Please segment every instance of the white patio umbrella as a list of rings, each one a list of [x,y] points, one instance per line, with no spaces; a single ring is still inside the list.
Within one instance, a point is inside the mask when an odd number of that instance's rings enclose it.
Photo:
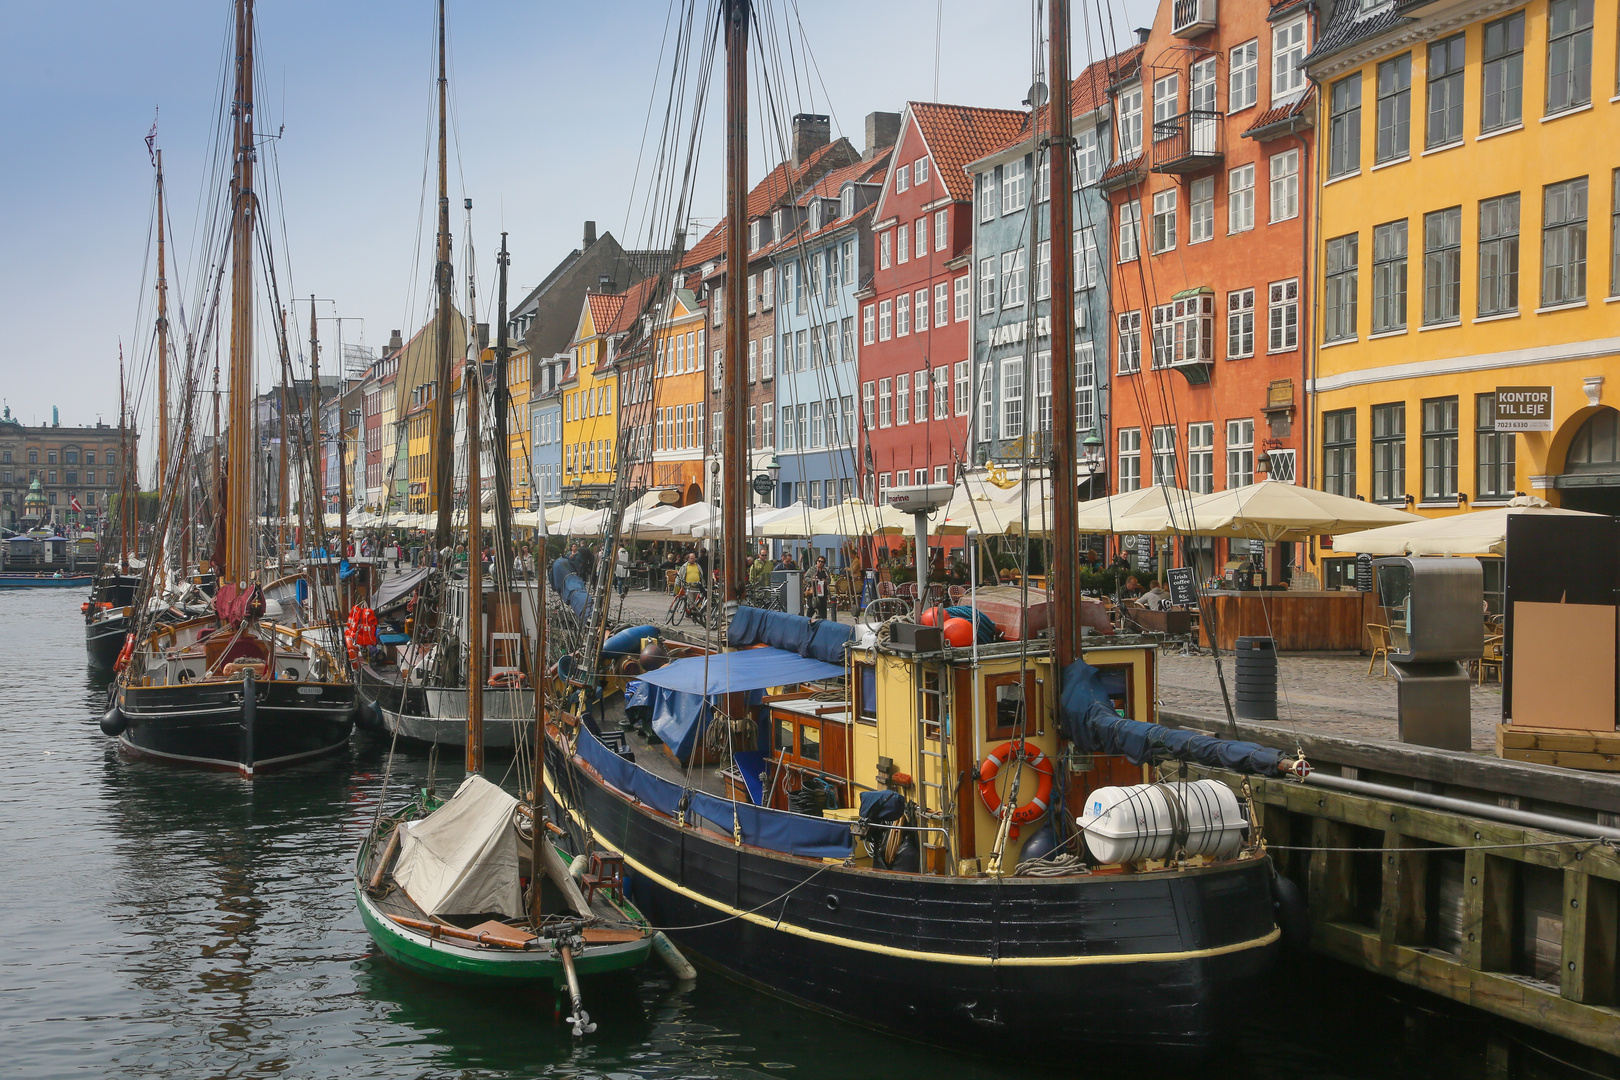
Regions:
[[[553,528],[550,535],[576,537],[591,537],[603,535],[608,511],[604,508],[576,514],[567,518]]]
[[[875,506],[857,498],[851,498],[840,503],[813,511],[805,523],[809,536],[866,536],[881,533],[903,533],[913,525],[910,516],[887,504]]]
[[[965,486],[958,489],[942,514],[935,515],[930,524],[930,533],[937,535],[961,535],[973,530],[984,536],[1005,533],[1021,518],[1020,502],[995,499],[983,494],[970,494]],[[973,490],[979,490],[990,485],[973,484]]]
[[[718,526],[719,510],[706,503],[695,503],[681,508],[679,512],[664,519],[659,524],[638,530],[638,537],[644,539],[659,539],[690,538],[695,537],[694,528]]]
[[[1508,522],[1513,515],[1596,516],[1582,512],[1552,507],[1545,500],[1532,496],[1520,496],[1511,500],[1507,505],[1439,518],[1431,518],[1333,537],[1334,553],[1384,555],[1454,555],[1505,554]]]
[[[1120,519],[1141,513],[1161,511],[1178,524],[1184,523],[1186,509],[1191,501],[1201,498],[1198,494],[1168,485],[1154,485],[1149,487],[1092,500],[1080,504],[1076,524],[1082,533],[1108,533],[1116,531],[1115,524]]]
[[[1424,520],[1406,511],[1279,481],[1266,480],[1255,484],[1202,496],[1173,509],[1163,508],[1126,515],[1116,522],[1114,532],[1129,534],[1183,534],[1248,538],[1271,542],[1300,540],[1310,536],[1353,532],[1393,524]]]
[[[809,529],[810,517],[819,511],[800,500],[774,512],[768,517],[762,513],[756,520],[751,532],[758,537],[776,539],[803,539],[816,534]]]
[[[571,503],[564,502],[545,509],[545,519],[548,525],[557,525],[577,514],[589,512],[587,508]]]

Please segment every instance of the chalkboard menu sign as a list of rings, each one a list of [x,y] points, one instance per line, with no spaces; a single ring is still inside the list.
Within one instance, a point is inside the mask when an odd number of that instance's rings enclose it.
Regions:
[[[1361,553],[1356,556],[1356,566],[1355,581],[1357,590],[1361,592],[1371,592],[1373,588],[1373,557],[1367,553]]]
[[[1249,543],[1249,554],[1252,559],[1263,559],[1265,552],[1265,543],[1263,540],[1250,538]]]
[[[1188,567],[1169,568],[1167,575],[1171,603],[1176,606],[1191,607],[1196,605],[1194,571]]]

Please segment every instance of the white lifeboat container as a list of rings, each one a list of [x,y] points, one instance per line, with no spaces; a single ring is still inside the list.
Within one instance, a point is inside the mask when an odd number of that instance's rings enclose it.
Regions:
[[[1089,796],[1085,813],[1076,820],[1094,857],[1105,864],[1167,858],[1178,851],[1215,858],[1229,857],[1240,849],[1248,822],[1234,793],[1227,785],[1208,778],[1194,782],[1099,788]]]

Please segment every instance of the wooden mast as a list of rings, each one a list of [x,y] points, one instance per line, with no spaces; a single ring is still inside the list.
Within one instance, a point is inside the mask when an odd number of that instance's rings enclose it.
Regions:
[[[465,765],[467,773],[482,773],[484,759],[483,700],[484,674],[484,642],[481,497],[481,441],[479,435],[479,419],[481,388],[479,376],[480,363],[476,356],[468,359],[463,368],[463,385],[467,402],[468,467],[467,472],[468,562],[468,602],[466,623],[469,642],[466,751]]]
[[[311,385],[310,411],[312,448],[310,453],[313,500],[313,512],[310,516],[311,526],[308,543],[311,552],[324,548],[324,486],[322,474],[324,458],[319,417],[321,392],[319,379],[317,326],[314,306],[315,296],[310,297],[311,308],[310,325],[310,363]]]
[[[436,506],[435,548],[441,552],[453,545],[452,507],[453,499],[453,425],[451,391],[452,369],[450,350],[450,326],[452,279],[450,258],[449,207],[447,188],[447,97],[444,0],[438,0],[438,223],[435,271],[438,306],[436,327],[437,375],[434,405],[434,495]]]
[[[287,420],[286,416],[288,393],[285,364],[282,369],[280,403],[277,411],[278,455],[278,486],[277,509],[278,513],[277,554],[278,564],[283,558],[286,551],[286,529],[288,517],[288,482],[286,444],[287,434]],[[285,309],[282,313],[283,332],[282,337],[285,342]]]
[[[747,347],[747,316],[744,286],[747,274],[746,222],[747,190],[747,57],[751,0],[724,0],[726,59],[726,259],[724,380],[722,394],[723,421],[721,486],[723,533],[723,599],[730,604],[741,600],[746,582],[748,461],[747,448],[747,406],[743,366]]]
[[[252,484],[254,473],[250,413],[253,384],[254,279],[252,242],[255,234],[256,204],[253,166],[256,155],[254,128],[254,0],[236,0],[238,53],[235,103],[236,167],[233,173],[232,314],[228,384],[230,410],[227,429],[226,492],[223,569],[225,580],[244,591],[251,576],[252,531],[251,526]]]
[[[169,455],[169,417],[167,361],[169,323],[167,313],[167,296],[165,234],[165,197],[162,162],[162,151],[159,147],[155,152],[157,201],[157,366],[158,400],[158,440],[157,455],[159,492],[166,490]]]
[[[495,381],[493,429],[494,506],[496,517],[496,529],[504,544],[510,542],[512,535],[510,436],[508,429],[508,415],[510,411],[510,393],[508,387],[508,365],[510,350],[508,331],[507,290],[507,273],[509,262],[507,247],[507,233],[502,231],[498,261],[497,337],[495,364]]]
[[[1081,609],[1078,569],[1080,564],[1077,525],[1078,472],[1074,383],[1074,343],[1072,269],[1072,182],[1071,167],[1072,127],[1069,68],[1069,6],[1067,0],[1050,0],[1047,138],[1051,193],[1049,207],[1051,262],[1051,379],[1058,392],[1053,394],[1052,441],[1049,471],[1053,501],[1053,654],[1060,671],[1080,655]]]
[[[125,376],[125,368],[122,350],[120,346],[120,398],[119,431],[120,454],[122,470],[120,474],[119,493],[120,500],[119,513],[120,573],[127,574],[129,570],[129,541],[128,518],[130,458],[127,436],[127,422]]]

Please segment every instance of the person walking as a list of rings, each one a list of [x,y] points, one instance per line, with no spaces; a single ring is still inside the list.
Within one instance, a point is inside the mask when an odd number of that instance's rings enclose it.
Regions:
[[[628,591],[630,570],[630,562],[627,550],[621,545],[618,549],[615,559],[614,575],[615,579],[615,586],[619,596],[622,600]]]
[[[827,619],[829,595],[831,590],[831,577],[825,556],[819,556],[808,576],[807,591],[810,595],[810,612],[812,618]]]

